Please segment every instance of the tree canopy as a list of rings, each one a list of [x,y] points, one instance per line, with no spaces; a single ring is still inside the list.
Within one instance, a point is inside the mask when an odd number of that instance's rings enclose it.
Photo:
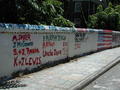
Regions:
[[[120,5],[115,5],[117,6],[112,5],[112,3],[109,3],[109,6],[107,8],[103,9],[104,8],[100,5],[97,9],[97,13],[89,16],[88,25],[89,28],[93,28],[106,29],[117,30],[118,31],[119,30],[120,32]]]
[[[42,24],[49,25],[66,26],[71,27],[75,25],[70,21],[64,18],[63,15],[64,10],[62,8],[62,2],[61,2],[57,0],[1,0],[0,3],[0,10],[2,14],[0,16],[0,22],[9,23],[13,23],[30,24],[35,24],[39,25]]]
[[[114,5],[119,5],[120,4],[120,0],[107,0],[107,1],[112,3]]]

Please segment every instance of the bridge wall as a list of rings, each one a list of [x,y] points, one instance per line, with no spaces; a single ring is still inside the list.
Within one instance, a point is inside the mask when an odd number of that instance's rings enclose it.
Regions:
[[[71,28],[63,27],[65,28],[60,27],[48,26],[42,26],[23,24],[25,25],[19,24],[0,24],[0,72],[0,81],[6,80],[11,78],[17,74],[17,73],[31,71],[35,69],[38,69],[43,66],[52,64],[56,62],[66,61],[70,58],[77,56],[81,56],[87,53],[94,52],[96,51],[114,47],[120,45],[120,32],[113,31],[107,30],[88,29],[78,28]]]

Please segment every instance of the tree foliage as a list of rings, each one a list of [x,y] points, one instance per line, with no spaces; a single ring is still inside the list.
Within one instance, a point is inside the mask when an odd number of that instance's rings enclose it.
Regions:
[[[120,30],[120,5],[114,6],[113,7],[112,3],[109,3],[109,6],[107,8],[103,9],[101,5],[98,7],[97,12],[98,13],[89,16],[88,25],[89,28],[93,28],[106,29],[116,30]]]
[[[114,5],[119,5],[120,4],[120,0],[107,0],[110,2]]]
[[[73,25],[75,24],[70,21],[66,19],[62,16],[58,16],[60,17],[54,18],[54,20],[52,20],[52,24],[58,26],[62,26],[71,27],[75,26]]]
[[[10,7],[9,8],[13,7],[13,10],[10,10],[9,14],[8,11],[9,11],[8,7],[5,7],[4,9],[4,12],[7,12],[7,15],[5,16],[6,13],[2,15],[2,19],[0,16],[0,21],[3,22],[15,23],[30,24],[35,24],[39,25],[42,24],[51,25],[68,26],[73,26],[74,24],[63,17],[63,14],[64,10],[62,8],[62,2],[61,2],[57,0],[6,0],[2,0],[2,3],[7,4],[5,5]],[[12,20],[9,20],[7,16],[8,15],[15,19]],[[56,20],[57,18],[57,21],[61,21],[61,23],[57,22],[55,22]],[[7,1],[11,3],[5,3],[5,1],[7,2]],[[11,14],[11,12],[14,12],[14,14]],[[2,9],[0,9],[3,12]],[[62,18],[62,22],[61,20]]]

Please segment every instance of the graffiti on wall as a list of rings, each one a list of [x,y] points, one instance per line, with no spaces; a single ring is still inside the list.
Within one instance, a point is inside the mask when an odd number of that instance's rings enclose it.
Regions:
[[[88,34],[85,32],[79,32],[81,33],[76,33],[75,36],[75,42],[79,42],[84,41],[88,39]]]
[[[47,34],[43,35],[43,39],[42,41],[44,42],[40,43],[40,44],[42,48],[43,49],[38,49],[41,47],[35,47],[38,42],[32,40],[32,35],[30,34],[14,34],[11,39],[13,44],[12,45],[12,46],[13,62],[14,60],[13,65],[14,67],[23,66],[27,66],[40,65],[41,63],[42,56],[43,57],[58,56],[64,55],[68,55],[68,43],[65,35],[55,34]]]
[[[21,35],[14,35],[12,38],[13,44],[13,48],[25,47],[29,46],[33,46],[33,42],[31,42],[31,35],[29,34],[21,34],[23,35],[19,34]]]
[[[88,38],[88,34],[85,32],[81,32],[79,33],[75,33],[75,49],[81,48],[80,47],[80,43],[86,41]]]
[[[41,64],[41,57],[21,57],[17,56],[15,57],[14,58],[14,67],[19,66],[26,66],[37,65]]]
[[[62,54],[62,51],[58,49],[51,49],[49,50],[44,50],[43,53],[43,57],[48,56],[57,56]]]
[[[29,56],[31,54],[40,53],[40,50],[37,48],[32,48],[34,49],[28,48],[24,48],[20,49],[14,48],[13,51],[13,55],[20,55]]]
[[[55,45],[55,42],[51,41],[44,41],[43,44],[43,48],[52,47],[56,46]]]
[[[66,40],[66,36],[65,35],[55,34],[47,34],[43,36],[43,45],[42,43],[43,47],[43,57],[50,56],[56,56],[65,55],[67,52],[67,48],[66,50],[67,46],[67,42],[65,42]],[[58,42],[60,46],[63,46],[60,48],[58,48]],[[61,45],[62,44],[64,45]]]
[[[53,34],[50,34],[43,36],[43,41],[59,41],[66,40],[66,36],[64,35]]]
[[[39,48],[35,48],[34,45],[33,40],[32,42],[31,35],[29,34],[16,34],[12,36],[13,48],[13,52],[12,50],[14,58],[14,62],[13,63],[14,67],[21,66],[26,66],[37,65],[41,64],[41,57],[39,56],[35,56],[37,55],[32,56],[30,56],[34,54],[38,54],[42,51],[39,50]]]

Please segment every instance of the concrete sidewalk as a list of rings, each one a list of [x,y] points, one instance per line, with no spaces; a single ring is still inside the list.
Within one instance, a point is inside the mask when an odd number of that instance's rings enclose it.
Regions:
[[[5,86],[0,88],[1,89],[6,90],[4,89],[15,90],[75,90],[73,89],[81,90],[83,86],[84,86],[99,75],[104,72],[112,66],[118,62],[119,62],[120,58],[120,48],[113,48],[115,49],[111,49],[99,52],[94,54],[79,58],[70,62],[63,64],[62,64],[49,68],[43,70],[32,74],[26,75],[20,78],[17,78],[11,81],[15,81],[19,82],[19,85],[13,85],[12,87],[12,84],[8,84],[9,86],[10,87]],[[20,85],[22,86],[19,86]]]

